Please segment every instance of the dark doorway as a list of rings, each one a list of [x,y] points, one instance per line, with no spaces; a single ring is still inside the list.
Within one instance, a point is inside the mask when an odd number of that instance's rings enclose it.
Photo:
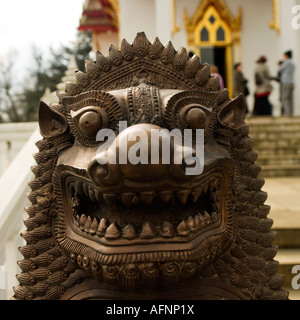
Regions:
[[[219,68],[219,72],[223,78],[225,87],[227,87],[226,56],[226,47],[206,47],[200,49],[201,63],[207,63],[211,65],[215,65]]]

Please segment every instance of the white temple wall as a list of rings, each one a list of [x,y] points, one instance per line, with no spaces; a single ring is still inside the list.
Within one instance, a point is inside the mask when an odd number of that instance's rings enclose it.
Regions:
[[[153,41],[156,36],[156,25],[155,4],[155,0],[129,0],[131,1],[123,0],[119,0],[120,14],[120,39],[124,38],[130,43],[132,43],[137,33],[144,31],[150,41]]]

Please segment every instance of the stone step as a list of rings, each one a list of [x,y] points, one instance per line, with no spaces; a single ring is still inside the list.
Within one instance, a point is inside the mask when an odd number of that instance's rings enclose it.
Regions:
[[[300,176],[300,166],[299,164],[296,164],[292,165],[280,165],[282,166],[274,165],[263,165],[261,166],[261,170],[260,177],[266,178],[269,177],[285,177]]]
[[[295,117],[255,117],[247,118],[246,121],[249,125],[250,135],[253,139],[253,150],[258,153],[258,159],[256,163],[262,167],[261,177],[269,177],[300,176],[300,116]]]
[[[274,243],[274,244],[279,246],[279,248],[284,249],[295,249],[300,248],[300,228],[292,228],[292,226],[289,228],[273,228],[272,230],[276,231],[276,237]]]
[[[291,129],[289,128],[285,130],[281,129],[282,130],[278,130],[278,128],[270,130],[266,130],[269,128],[265,128],[265,130],[259,131],[257,131],[251,130],[250,135],[254,140],[254,143],[259,143],[266,140],[277,140],[278,138],[281,140],[291,141],[295,140],[295,141],[299,140],[300,136],[300,127],[296,129],[298,130]]]
[[[278,147],[280,146],[274,146],[269,144],[262,147],[258,145],[253,147],[253,150],[257,152],[259,156],[259,158],[264,156],[277,155],[300,155],[300,146],[298,145],[288,146],[284,146]]]
[[[264,156],[260,155],[256,163],[262,166],[285,166],[300,165],[300,154],[293,154],[279,155],[269,154],[271,155],[266,155]]]
[[[276,236],[273,244],[279,247],[277,255],[274,259],[279,262],[279,268],[278,273],[285,275],[285,282],[283,288],[290,292],[289,298],[293,300],[300,300],[300,290],[293,290],[291,283],[294,276],[290,273],[294,265],[300,265],[300,199],[299,195],[300,189],[300,178],[295,176],[291,177],[283,177],[281,178],[277,176],[276,178],[269,178],[265,179],[265,184],[262,189],[269,194],[265,204],[270,205],[271,209],[268,217],[273,220],[272,230],[276,232]]]
[[[253,148],[258,149],[270,148],[285,147],[292,147],[292,148],[296,146],[299,148],[300,144],[300,136],[298,139],[297,137],[286,139],[282,139],[280,135],[275,139],[264,139],[260,140],[254,139],[253,144]]]
[[[270,132],[275,131],[279,129],[283,131],[287,131],[296,130],[300,128],[300,122],[298,123],[289,122],[285,123],[276,123],[264,124],[248,123],[250,132],[252,133],[259,132]]]
[[[295,125],[300,124],[300,116],[289,116],[271,117],[267,116],[263,117],[247,117],[245,121],[247,123],[251,126],[267,126],[265,125],[272,126],[278,126],[282,125],[283,126],[287,124],[291,124]]]
[[[288,288],[282,288],[285,289],[288,291],[289,291],[289,300],[300,300],[300,290],[288,290]]]
[[[247,119],[246,122],[249,126],[250,130],[261,131],[261,132],[266,131],[271,131],[277,128],[279,128],[283,130],[289,130],[293,129],[298,128],[300,127],[300,121],[294,122],[291,121],[282,123],[278,122],[263,123],[253,122],[247,122]]]

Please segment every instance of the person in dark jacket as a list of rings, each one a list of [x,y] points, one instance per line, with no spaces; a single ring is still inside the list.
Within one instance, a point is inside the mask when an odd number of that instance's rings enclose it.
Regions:
[[[244,76],[242,70],[242,64],[240,63],[236,63],[234,67],[234,96],[236,96],[240,94],[241,93],[243,93],[246,98],[249,94],[249,90],[247,85],[248,81]],[[249,112],[248,108],[247,103],[245,98],[245,101],[247,109],[247,113]]]

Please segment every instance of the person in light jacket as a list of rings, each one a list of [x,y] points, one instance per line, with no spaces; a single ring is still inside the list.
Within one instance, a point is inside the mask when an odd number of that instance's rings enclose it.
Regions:
[[[288,51],[284,53],[284,60],[282,64],[281,64],[279,68],[281,87],[281,94],[283,113],[285,115],[289,115],[289,116],[293,115],[293,107],[294,109],[293,102],[294,80],[295,66],[294,62],[292,60],[292,51]]]

